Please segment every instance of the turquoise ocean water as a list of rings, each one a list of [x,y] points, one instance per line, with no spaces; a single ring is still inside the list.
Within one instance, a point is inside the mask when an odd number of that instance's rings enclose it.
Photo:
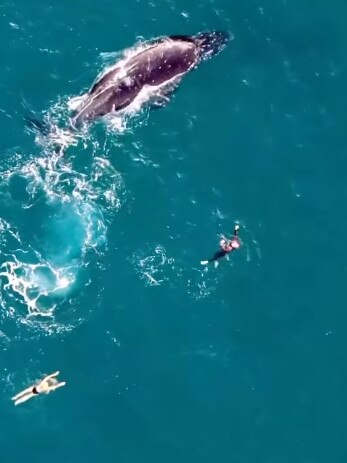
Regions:
[[[347,3],[339,1],[232,0],[74,1],[0,1],[1,72],[0,85],[0,290],[1,395],[0,400],[0,463],[80,462],[165,463],[319,463],[346,462],[346,253],[343,242],[346,228],[347,170],[345,134],[345,92]],[[232,31],[236,37],[223,52],[186,77],[167,108],[142,112],[119,130],[99,122],[57,163],[52,149],[27,130],[23,120],[29,109],[54,120],[64,119],[66,100],[85,91],[99,72],[117,58],[116,53],[141,40],[168,34],[190,34],[209,28]],[[14,408],[9,398],[42,376],[57,370],[68,385],[55,393]],[[216,250],[220,233],[229,234],[236,220],[241,224],[242,249],[215,269],[198,264]]]

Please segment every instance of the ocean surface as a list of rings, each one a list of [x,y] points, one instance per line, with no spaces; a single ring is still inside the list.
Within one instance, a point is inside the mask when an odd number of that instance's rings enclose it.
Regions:
[[[343,463],[347,462],[346,415],[347,355],[346,231],[347,171],[346,130],[347,2],[302,0],[116,0],[57,0],[0,1],[0,305],[1,388],[0,403],[0,463],[112,463]],[[100,72],[119,58],[119,52],[144,40],[167,34],[191,34],[214,29],[231,31],[236,37],[225,50],[185,77],[170,103],[158,110],[143,109],[133,119],[95,123],[68,147],[60,160],[51,145],[27,127],[23,118],[32,113],[58,124],[67,117],[67,100],[86,91]],[[10,397],[57,369],[67,386],[51,394],[15,407]],[[216,268],[199,265],[218,249],[219,234],[230,234],[238,221],[242,247]]]

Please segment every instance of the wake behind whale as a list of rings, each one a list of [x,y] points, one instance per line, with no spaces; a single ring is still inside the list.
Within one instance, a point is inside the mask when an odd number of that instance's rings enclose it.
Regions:
[[[126,50],[124,58],[119,61],[102,73],[88,92],[78,97],[72,98],[69,103],[70,115],[69,133],[87,124],[109,115],[131,115],[137,112],[146,105],[153,106],[163,106],[170,101],[170,96],[180,83],[185,75],[197,67],[203,61],[219,53],[233,37],[225,32],[214,31],[200,33],[196,35],[179,35],[156,38]],[[31,127],[47,135],[52,130],[40,122],[32,119],[29,122]]]

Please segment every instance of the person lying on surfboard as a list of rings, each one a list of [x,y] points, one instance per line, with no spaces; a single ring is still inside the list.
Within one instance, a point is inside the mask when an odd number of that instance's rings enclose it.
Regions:
[[[236,224],[234,230],[233,236],[229,240],[223,235],[220,242],[220,249],[214,255],[214,256],[207,260],[202,260],[201,263],[203,265],[207,265],[210,263],[214,262],[216,268],[218,265],[218,260],[233,251],[240,248],[241,242],[238,236],[239,226],[240,225]]]

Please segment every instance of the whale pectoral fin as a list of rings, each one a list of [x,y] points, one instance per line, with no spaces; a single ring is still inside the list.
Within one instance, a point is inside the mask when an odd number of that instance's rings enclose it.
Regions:
[[[67,105],[68,105],[68,109],[73,112],[76,112],[80,110],[85,102],[87,97],[88,97],[88,93],[86,93],[80,96],[74,97],[68,100]]]
[[[168,85],[166,88],[161,89],[160,93],[153,95],[150,101],[150,106],[154,109],[159,109],[165,107],[171,100],[171,98],[177,90],[178,86],[178,84],[180,80],[177,80],[177,82],[171,83],[169,87]]]
[[[149,103],[149,104],[152,109],[160,109],[164,107],[170,102],[170,98],[164,95],[157,95],[151,99]]]

